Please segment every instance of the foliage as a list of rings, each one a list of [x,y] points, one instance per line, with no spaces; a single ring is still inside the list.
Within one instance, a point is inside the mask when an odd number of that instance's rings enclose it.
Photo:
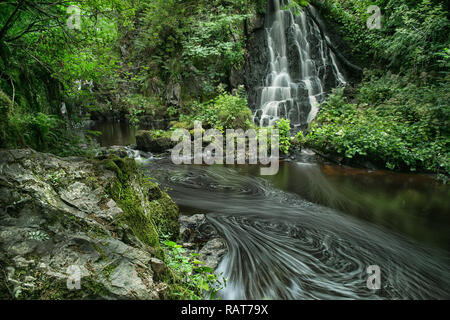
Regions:
[[[320,1],[316,0],[312,2],[320,7],[323,14],[330,20],[339,26],[341,33],[346,40],[350,42],[354,55],[367,65],[386,65],[393,71],[398,72],[419,74],[424,71],[439,70],[439,58],[449,45],[450,24],[448,20],[448,13],[444,9],[444,1],[421,0],[417,1],[403,0],[330,0]],[[366,22],[370,15],[367,10],[370,5],[378,5],[382,12],[382,30],[367,30]]]
[[[291,147],[291,136],[290,132],[291,130],[290,121],[286,119],[282,119],[278,121],[277,121],[275,125],[275,126],[279,131],[279,143],[280,151],[284,153],[284,154],[288,154]]]
[[[450,109],[448,105],[450,94],[448,84],[418,88],[404,79],[394,75],[387,75],[379,78],[373,77],[362,84],[358,95],[356,103],[349,103],[341,89],[331,96],[322,107],[316,122],[307,136],[307,145],[328,152],[343,156],[353,162],[360,163],[367,160],[391,170],[418,170],[450,174],[450,136],[449,129]]]
[[[242,129],[247,130],[251,125],[252,114],[247,104],[247,100],[243,96],[230,94],[223,91],[220,95],[210,101],[203,103],[197,103],[193,105],[190,114],[182,114],[179,121],[184,122],[184,126],[188,129],[193,129],[194,125],[193,124],[194,121],[201,121],[204,128],[215,128],[223,131],[227,129]]]
[[[15,102],[0,125],[0,139],[3,145],[10,147],[27,146],[38,150],[62,154],[71,154],[79,151],[77,147],[80,139],[74,132],[69,132],[71,127],[76,127],[84,118],[83,114],[92,109],[98,109],[98,105],[106,102],[111,91],[117,88],[119,75],[117,71],[119,56],[114,48],[118,37],[119,19],[122,26],[129,23],[130,12],[126,10],[126,2],[115,0],[106,2],[97,0],[61,2],[44,0],[39,2],[27,1],[13,1],[1,3],[0,24],[0,89]],[[65,10],[70,3],[79,6],[82,12],[81,30],[69,30],[66,23],[69,16]],[[66,113],[61,115],[61,105],[64,100],[66,107]]]
[[[197,98],[210,97],[214,95],[214,89],[221,83],[227,83],[231,68],[240,66],[243,62],[245,44],[244,29],[244,21],[253,14],[261,11],[264,1],[238,0],[227,1],[223,0],[171,1],[162,0],[142,1],[137,9],[137,20],[136,29],[132,35],[133,47],[130,62],[138,68],[138,76],[144,86],[156,79],[160,79],[164,82],[185,84],[190,90],[189,94]],[[150,68],[146,69],[141,66],[142,61],[151,60]]]
[[[178,278],[182,279],[183,287],[181,287],[179,292],[174,292],[175,296],[180,299],[201,300],[207,297],[210,299],[215,299],[217,292],[224,288],[226,284],[226,280],[215,274],[213,269],[208,267],[204,266],[204,262],[198,260],[199,255],[195,253],[187,254],[183,247],[171,241],[163,241],[161,245],[165,252],[166,263],[175,273]]]

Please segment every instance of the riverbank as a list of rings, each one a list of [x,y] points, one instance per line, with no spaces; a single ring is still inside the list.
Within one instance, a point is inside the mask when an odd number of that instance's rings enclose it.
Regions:
[[[0,150],[0,269],[0,296],[4,299],[170,299],[187,297],[182,295],[202,291],[185,285],[166,264],[165,252],[161,246],[161,235],[170,240],[177,240],[180,229],[178,207],[160,187],[137,171],[134,158],[121,157],[119,149],[101,153],[95,161],[76,157],[62,158],[25,149],[21,150]]]

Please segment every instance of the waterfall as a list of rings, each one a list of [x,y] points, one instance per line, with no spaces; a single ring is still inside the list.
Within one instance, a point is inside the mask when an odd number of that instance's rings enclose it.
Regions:
[[[324,99],[327,92],[332,88],[346,84],[345,77],[339,66],[336,56],[327,45],[327,36],[322,33],[319,27],[311,16],[315,9],[311,6],[302,10],[299,16],[295,16],[292,9],[282,9],[290,1],[282,0],[270,0],[266,16],[266,37],[269,53],[269,66],[263,87],[258,88],[258,106],[253,120],[261,126],[271,126],[281,118],[290,119],[293,126],[300,127],[312,121],[318,113],[320,104]]]

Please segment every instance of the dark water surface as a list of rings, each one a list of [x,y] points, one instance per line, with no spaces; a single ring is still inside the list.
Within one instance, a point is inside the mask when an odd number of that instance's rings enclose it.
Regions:
[[[169,188],[169,192],[185,214],[206,213],[209,220],[228,243],[229,252],[222,261],[217,271],[227,278],[227,286],[221,294],[224,299],[417,299],[450,298],[449,275],[449,229],[450,187],[440,185],[428,176],[364,170],[316,163],[310,153],[306,153],[296,162],[281,162],[279,174],[272,177],[261,177],[257,166],[176,166],[168,159],[148,159],[141,164],[163,186]],[[378,265],[381,270],[381,290],[375,291],[367,289],[367,266]]]

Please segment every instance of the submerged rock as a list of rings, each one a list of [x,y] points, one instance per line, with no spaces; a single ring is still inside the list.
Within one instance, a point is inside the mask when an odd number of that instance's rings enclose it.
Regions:
[[[212,225],[207,220],[205,215],[201,214],[190,216],[180,216],[180,237],[183,242],[183,247],[190,253],[194,252],[200,254],[199,259],[205,263],[205,265],[213,269],[217,268],[222,258],[227,253],[227,246],[225,240],[221,238]]]
[[[165,297],[169,286],[162,281],[166,267],[162,261],[162,251],[159,247],[158,232],[171,233],[175,239],[179,233],[178,207],[158,186],[139,177],[133,159],[110,158],[102,161],[89,161],[79,158],[61,158],[28,150],[0,151],[0,299],[159,299]]]

